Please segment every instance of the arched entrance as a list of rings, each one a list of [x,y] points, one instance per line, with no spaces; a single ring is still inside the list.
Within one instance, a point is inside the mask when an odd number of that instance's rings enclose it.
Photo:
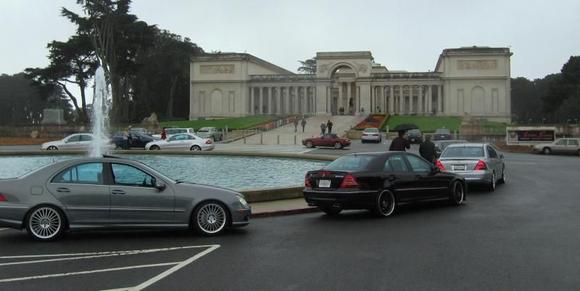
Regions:
[[[355,114],[357,107],[357,99],[356,101],[357,91],[356,80],[357,76],[355,71],[350,66],[345,64],[337,67],[332,71],[331,75],[330,110],[331,114],[336,115],[342,115]]]

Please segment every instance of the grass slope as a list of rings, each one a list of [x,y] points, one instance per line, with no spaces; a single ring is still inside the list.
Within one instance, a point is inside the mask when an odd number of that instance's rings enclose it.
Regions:
[[[174,121],[169,121],[159,123],[163,127],[184,127],[188,128],[190,127],[196,130],[202,127],[210,127],[223,128],[227,125],[229,129],[244,129],[251,128],[263,123],[273,120],[273,118],[268,116],[247,116],[249,117],[226,118],[222,119],[204,120],[196,120]]]
[[[409,123],[417,125],[422,132],[434,132],[436,129],[444,127],[449,129],[453,132],[454,131],[458,131],[460,127],[462,119],[461,117],[446,117],[418,116],[390,116],[388,120],[383,129],[386,129],[386,125],[391,130],[400,124]]]

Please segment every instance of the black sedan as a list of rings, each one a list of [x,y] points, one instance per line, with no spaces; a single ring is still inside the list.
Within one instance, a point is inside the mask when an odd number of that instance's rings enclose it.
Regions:
[[[112,138],[112,143],[114,143],[117,148],[127,149],[132,148],[143,148],[144,150],[146,144],[154,140],[152,136],[146,134],[135,132],[131,132],[127,135],[120,133],[116,133]]]
[[[389,216],[393,214],[397,205],[405,203],[423,200],[436,200],[445,199],[458,206],[464,202],[467,188],[465,180],[460,176],[452,173],[442,172],[436,167],[417,155],[404,152],[382,152],[378,153],[359,153],[346,155],[339,158],[320,170],[307,172],[305,179],[305,187],[303,191],[306,202],[311,206],[316,206],[329,215],[339,214],[344,209],[368,209],[379,216]]]

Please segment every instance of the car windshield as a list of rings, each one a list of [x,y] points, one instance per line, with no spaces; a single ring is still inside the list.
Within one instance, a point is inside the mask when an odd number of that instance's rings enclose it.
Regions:
[[[200,132],[209,132],[209,129],[201,128],[203,129],[198,130],[198,134]]]
[[[409,135],[420,135],[421,133],[422,132],[418,129],[414,129],[410,130],[406,133]]]
[[[368,170],[371,162],[375,157],[368,155],[350,155],[344,156],[339,158],[323,168],[327,170],[338,171],[359,171]]]
[[[438,134],[450,134],[450,130],[445,128],[439,128],[441,129],[437,129],[435,133]]]
[[[462,146],[460,147],[447,147],[445,151],[443,153],[441,157],[444,158],[474,158],[483,157],[484,155],[483,147],[481,146]]]

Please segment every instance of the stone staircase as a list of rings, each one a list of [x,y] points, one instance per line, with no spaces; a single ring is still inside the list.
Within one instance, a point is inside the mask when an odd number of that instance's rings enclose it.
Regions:
[[[266,132],[261,133],[233,142],[234,144],[269,145],[301,145],[302,139],[312,137],[319,136],[321,132],[320,126],[322,122],[326,123],[329,119],[334,123],[332,131],[340,136],[345,136],[347,131],[364,119],[365,119],[366,115],[351,116],[352,115],[340,116],[314,116],[306,119],[307,123],[303,133],[300,119],[296,132],[293,124],[289,124]]]

